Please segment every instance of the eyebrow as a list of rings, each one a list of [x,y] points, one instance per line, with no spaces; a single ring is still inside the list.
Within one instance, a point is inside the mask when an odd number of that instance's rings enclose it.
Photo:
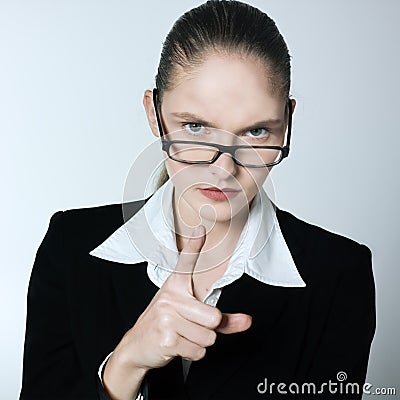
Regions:
[[[215,123],[206,120],[194,114],[186,112],[176,112],[171,114],[172,116],[192,122],[198,123],[208,127],[218,129]],[[282,124],[282,119],[276,119],[270,118],[272,119],[262,120],[254,123],[244,128],[240,129],[241,132],[265,126],[269,126],[274,125],[274,126]]]

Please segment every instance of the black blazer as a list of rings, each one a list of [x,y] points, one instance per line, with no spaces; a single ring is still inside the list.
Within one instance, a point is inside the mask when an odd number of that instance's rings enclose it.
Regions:
[[[260,282],[245,274],[239,280],[224,288],[216,306],[223,312],[244,312],[253,316],[253,325],[248,331],[231,335],[219,334],[216,343],[208,349],[205,358],[191,364],[186,383],[183,383],[181,359],[176,358],[163,368],[151,370],[146,376],[150,399],[281,399],[289,397],[298,399],[343,398],[360,399],[362,394],[341,396],[339,383],[333,396],[325,385],[321,395],[289,395],[298,387],[301,393],[308,393],[302,383],[313,383],[318,391],[322,383],[337,382],[337,373],[343,372],[348,375],[344,383],[356,383],[361,387],[365,380],[370,348],[375,330],[375,289],[369,248],[352,240],[310,224],[277,207],[276,213],[284,237],[300,273],[307,286],[294,288],[272,286]],[[29,283],[22,383],[20,400],[84,400],[106,399],[97,375],[98,368],[108,353],[112,351],[144,310],[158,289],[147,277],[145,262],[134,265],[115,263],[94,257],[88,254],[124,223],[121,204],[55,212],[51,219],[48,230],[37,252]],[[130,216],[144,205],[145,200],[129,203]],[[287,383],[279,389],[287,395],[278,393],[278,383]]]

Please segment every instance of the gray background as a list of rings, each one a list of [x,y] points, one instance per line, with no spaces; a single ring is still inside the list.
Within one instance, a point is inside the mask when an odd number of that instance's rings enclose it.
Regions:
[[[47,228],[50,216],[58,210],[122,202],[124,182],[133,160],[154,139],[147,125],[141,101],[144,89],[153,87],[162,41],[176,18],[186,10],[201,3],[196,1],[104,1],[94,0],[42,1],[1,0],[0,5],[0,92],[1,172],[2,194],[0,204],[2,212],[0,297],[1,327],[0,399],[14,399],[19,394],[26,311],[26,292],[35,254]],[[375,386],[400,388],[399,377],[399,276],[396,245],[399,237],[399,196],[398,151],[400,143],[398,126],[400,61],[398,48],[400,1],[253,0],[252,4],[269,13],[277,23],[289,46],[292,55],[293,77],[292,95],[299,102],[295,113],[291,155],[273,172],[277,205],[303,219],[366,244],[372,249],[377,291],[378,326],[372,349],[367,380]]]

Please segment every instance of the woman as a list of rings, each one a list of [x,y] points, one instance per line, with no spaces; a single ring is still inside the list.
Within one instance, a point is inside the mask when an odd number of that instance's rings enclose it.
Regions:
[[[147,199],[130,203],[58,212],[52,216],[48,231],[37,253],[29,286],[23,381],[20,399],[198,399],[329,398],[361,398],[375,326],[375,293],[369,247],[307,223],[276,207],[261,188],[271,169],[289,155],[292,115],[296,102],[290,98],[290,58],[285,42],[271,19],[256,8],[236,1],[210,1],[187,12],[176,22],[165,41],[156,78],[156,89],[145,91],[143,101],[151,130],[161,141],[165,160],[157,191]]]

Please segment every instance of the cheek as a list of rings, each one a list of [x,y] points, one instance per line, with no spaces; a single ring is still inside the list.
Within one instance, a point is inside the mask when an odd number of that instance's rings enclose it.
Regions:
[[[169,159],[165,159],[165,165],[169,176],[173,182],[175,187],[177,188],[179,192],[183,192],[191,186],[199,183],[196,180],[196,166],[194,165],[186,164]]]
[[[266,179],[269,173],[269,168],[253,168],[255,169],[243,168],[243,172],[240,176],[239,181],[245,191],[249,194],[254,194],[259,191],[261,187]]]
[[[164,154],[164,163],[169,176],[172,179],[175,174],[176,168],[175,164],[177,164],[169,158]]]

